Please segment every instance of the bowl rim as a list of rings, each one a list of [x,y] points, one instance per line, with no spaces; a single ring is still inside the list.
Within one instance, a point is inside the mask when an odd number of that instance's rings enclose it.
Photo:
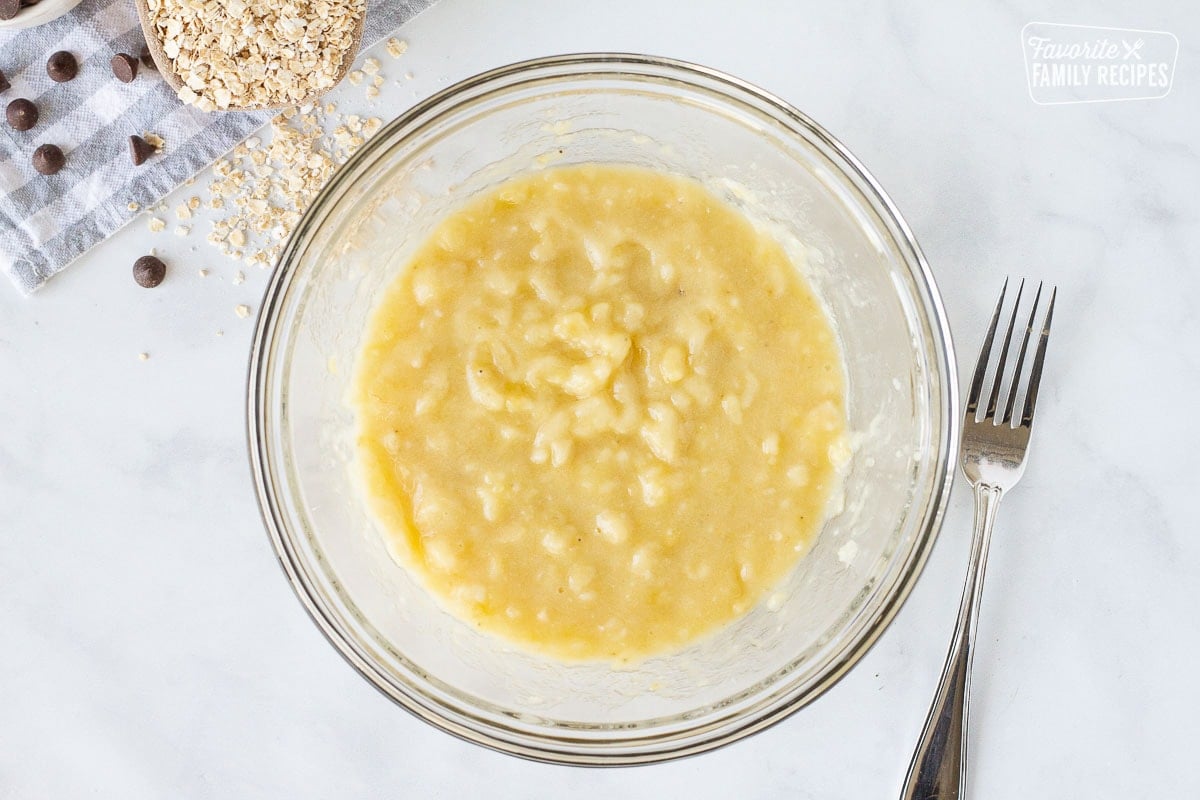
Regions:
[[[908,598],[940,532],[955,475],[960,427],[956,361],[948,319],[934,277],[913,233],[893,201],[858,159],[820,124],[779,97],[722,71],[673,58],[618,52],[580,52],[519,61],[468,77],[416,104],[387,124],[340,168],[309,205],[283,249],[271,275],[257,319],[247,371],[246,406],[247,447],[260,515],[284,575],[313,622],[344,659],[377,690],[419,719],[462,740],[532,761],[579,766],[626,766],[662,762],[706,752],[765,730],[821,696],[849,672],[875,644]],[[573,75],[587,73],[589,67],[617,64],[629,68],[624,74],[660,78],[646,69],[664,70],[693,87],[697,79],[712,82],[741,102],[752,100],[811,132],[844,163],[849,178],[886,225],[910,272],[935,345],[930,361],[942,374],[936,403],[946,423],[929,442],[938,456],[932,467],[933,483],[915,542],[897,573],[893,590],[820,676],[800,690],[785,693],[758,714],[674,733],[660,744],[613,752],[577,739],[558,747],[553,739],[504,728],[475,717],[445,714],[445,709],[428,699],[398,689],[373,662],[366,651],[325,609],[326,603],[307,576],[279,502],[270,464],[269,432],[264,412],[274,365],[271,355],[279,332],[280,311],[292,283],[294,258],[306,251],[311,235],[379,149],[400,129],[409,128],[407,136],[457,106],[459,99],[473,100],[472,90],[529,73],[552,68],[577,68]]]
[[[36,5],[20,9],[15,16],[7,20],[0,20],[0,31],[7,30],[23,30],[39,26],[52,21],[70,12],[79,4],[82,0],[43,0]]]

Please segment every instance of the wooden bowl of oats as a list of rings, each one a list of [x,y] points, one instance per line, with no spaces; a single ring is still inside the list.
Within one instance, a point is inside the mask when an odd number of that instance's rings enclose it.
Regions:
[[[347,73],[360,46],[366,10],[366,0],[283,0],[265,3],[248,0],[197,3],[180,0],[135,0],[147,47],[165,80],[184,102],[205,111],[280,109],[312,102],[338,84]]]

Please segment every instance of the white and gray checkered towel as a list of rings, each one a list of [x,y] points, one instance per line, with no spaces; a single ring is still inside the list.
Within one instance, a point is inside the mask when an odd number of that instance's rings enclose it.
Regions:
[[[117,53],[138,54],[144,42],[133,0],[83,0],[71,13],[31,30],[0,33],[0,67],[13,85],[0,96],[0,105],[22,96],[31,100],[40,108],[39,122],[33,129],[20,133],[0,121],[0,268],[27,294],[135,216],[129,204],[149,207],[269,120],[270,112],[205,113],[182,104],[155,71],[143,68],[130,85],[114,79],[108,61]],[[430,4],[433,0],[369,0],[363,46],[374,44]],[[136,167],[131,164],[127,137],[153,131],[169,144],[164,154]],[[32,151],[43,142],[59,145],[67,155],[67,164],[57,175],[41,176],[31,166]],[[48,55],[57,50],[71,51],[81,63],[78,77],[66,83],[51,82],[45,68]]]

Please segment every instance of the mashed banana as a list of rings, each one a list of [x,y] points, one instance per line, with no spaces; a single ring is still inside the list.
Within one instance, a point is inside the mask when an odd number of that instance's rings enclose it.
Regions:
[[[848,456],[840,349],[818,302],[778,243],[692,180],[634,167],[589,165],[548,170],[504,183],[445,219],[377,303],[361,350],[353,398],[359,426],[358,454],[369,500],[397,555],[452,612],[481,628],[559,658],[625,661],[680,647],[751,609],[793,567],[820,529],[839,463]]]

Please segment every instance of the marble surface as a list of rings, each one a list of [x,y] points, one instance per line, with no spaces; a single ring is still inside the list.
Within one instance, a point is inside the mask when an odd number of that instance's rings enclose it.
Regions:
[[[459,78],[508,61],[559,51],[606,49],[653,52],[704,62],[758,83],[807,111],[842,139],[880,179],[911,223],[940,282],[963,362],[971,363],[1004,274],[1054,280],[1060,291],[1032,461],[1022,485],[1004,502],[993,545],[973,689],[971,797],[1183,797],[1195,792],[1189,762],[1200,742],[1199,636],[1194,589],[1200,582],[1200,540],[1190,504],[1198,484],[1200,316],[1197,132],[1200,128],[1200,12],[1185,4],[1150,0],[1122,8],[1078,2],[800,4],[649,0],[572,4],[546,0],[514,4],[446,0],[405,27],[412,80],[391,81],[371,113],[387,116]],[[258,518],[246,464],[242,412],[244,372],[253,320],[235,317],[235,304],[256,305],[267,274],[232,285],[233,268],[202,241],[152,233],[137,221],[27,300],[0,288],[0,798],[103,797],[657,797],[854,798],[895,796],[934,687],[954,616],[968,543],[969,497],[960,481],[940,540],[908,604],[864,661],[818,702],[765,733],[703,757],[657,767],[600,771],[540,766],[491,753],[434,731],[388,703],[344,664],[303,613],[274,561]],[[1161,101],[1039,107],[1028,95],[1018,32],[1031,20],[1169,30],[1182,41],[1173,92]],[[150,293],[129,280],[130,263],[153,246],[176,266],[167,283]],[[365,104],[360,89],[339,90],[346,108]]]

